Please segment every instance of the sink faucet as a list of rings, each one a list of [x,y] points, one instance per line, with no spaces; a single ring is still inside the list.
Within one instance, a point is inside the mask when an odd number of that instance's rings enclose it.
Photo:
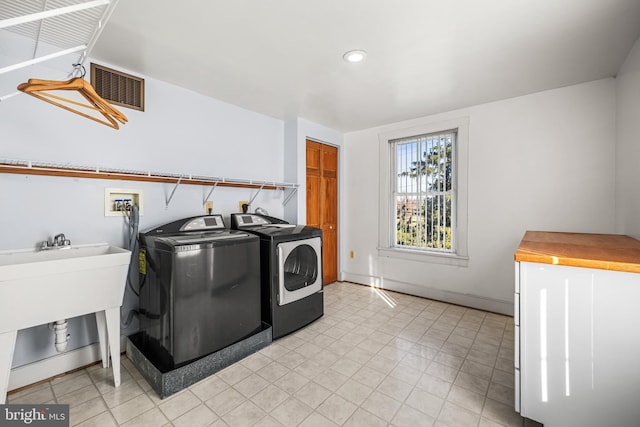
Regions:
[[[41,245],[41,250],[52,249],[57,249],[70,248],[71,244],[70,240],[66,239],[65,235],[62,233],[55,235],[51,242],[47,241],[43,241]]]

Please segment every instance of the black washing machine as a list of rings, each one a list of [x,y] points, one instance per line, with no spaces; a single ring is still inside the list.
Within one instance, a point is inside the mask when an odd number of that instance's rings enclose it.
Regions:
[[[322,233],[320,229],[308,226],[290,224],[280,219],[264,215],[244,213],[231,215],[231,228],[251,232],[260,237],[261,276],[262,280],[262,306],[263,320],[272,327],[273,340],[297,330],[323,316]]]
[[[261,330],[261,315],[259,247],[259,237],[247,232],[227,230],[220,214],[181,219],[140,234],[141,251],[147,262],[141,262],[140,309],[140,321],[141,333],[137,334],[135,344],[160,371],[166,372],[224,348]]]

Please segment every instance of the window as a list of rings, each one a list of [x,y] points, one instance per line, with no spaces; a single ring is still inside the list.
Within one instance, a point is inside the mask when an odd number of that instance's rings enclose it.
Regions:
[[[379,254],[385,256],[442,263],[461,266],[467,266],[467,162],[468,118],[436,123],[430,123],[408,129],[402,129],[379,136],[381,161]]]
[[[455,227],[453,222],[455,218],[454,169],[454,153],[457,130],[450,130],[445,132],[419,135],[390,142],[391,148],[391,168],[393,179],[393,202],[395,209],[395,238],[392,245],[399,248],[421,249],[452,253],[455,247]]]

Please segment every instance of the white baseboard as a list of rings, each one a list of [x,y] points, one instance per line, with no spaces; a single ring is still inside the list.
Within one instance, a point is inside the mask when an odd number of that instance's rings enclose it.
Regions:
[[[465,294],[418,285],[384,278],[345,272],[341,272],[341,280],[369,286],[374,286],[385,289],[454,304],[512,316],[514,312],[513,301],[498,300],[469,294]]]
[[[100,350],[98,342],[90,345],[58,354],[35,362],[12,369],[9,378],[8,391],[13,390],[33,384],[50,378],[94,363],[101,360]],[[126,337],[121,337],[121,351],[126,348]]]

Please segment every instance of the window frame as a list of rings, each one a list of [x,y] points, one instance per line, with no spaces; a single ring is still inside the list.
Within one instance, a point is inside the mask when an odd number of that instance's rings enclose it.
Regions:
[[[468,263],[467,201],[468,197],[468,155],[469,121],[468,117],[461,117],[448,120],[425,122],[419,125],[395,130],[379,134],[379,155],[380,163],[378,255],[385,257],[466,267]],[[396,209],[393,189],[395,176],[391,176],[393,169],[391,163],[395,157],[393,150],[395,141],[432,133],[444,132],[452,130],[457,132],[453,156],[454,172],[455,176],[453,193],[455,197],[455,218],[451,218],[455,225],[455,239],[452,243],[456,247],[450,252],[438,251],[428,248],[401,248],[395,246],[396,233]]]
[[[392,215],[395,219],[391,232],[389,245],[396,249],[404,249],[448,254],[455,253],[456,243],[457,220],[456,213],[457,200],[456,196],[457,164],[456,152],[457,146],[457,128],[432,133],[416,135],[406,138],[398,139],[389,141],[390,149],[390,169],[392,173],[390,183],[390,193],[392,200],[393,210]],[[412,195],[420,200],[426,200],[431,197],[437,197],[449,195],[451,199],[450,213],[451,221],[448,225],[451,229],[451,246],[448,250],[446,247],[437,248],[431,247],[415,247],[399,245],[397,233],[398,221],[397,209],[398,199],[402,194],[405,198]],[[451,189],[430,189],[426,187],[420,190],[421,182],[416,182],[418,188],[414,191],[401,191],[398,187],[398,179],[400,172],[398,165],[398,155],[403,146],[411,147],[411,151],[416,153],[416,161],[420,161],[422,148],[427,149],[428,143],[436,138],[439,149],[443,148],[439,141],[442,136],[451,136]],[[441,227],[442,223],[438,221],[437,225]],[[446,214],[446,201],[445,203],[445,216]]]

